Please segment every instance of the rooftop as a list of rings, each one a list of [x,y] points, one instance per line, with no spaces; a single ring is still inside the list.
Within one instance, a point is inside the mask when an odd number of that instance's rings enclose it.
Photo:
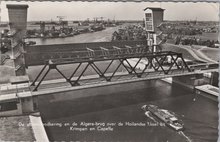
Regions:
[[[18,4],[20,5],[16,4],[8,4],[5,6],[9,9],[26,9],[30,6],[26,5],[24,5]]]
[[[144,9],[144,11],[148,9],[151,9],[153,11],[164,11],[165,9],[153,7],[148,7]]]

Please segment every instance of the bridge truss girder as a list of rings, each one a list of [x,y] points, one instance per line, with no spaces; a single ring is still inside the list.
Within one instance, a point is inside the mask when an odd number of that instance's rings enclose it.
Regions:
[[[143,52],[135,52],[137,53],[132,52],[125,54],[126,53],[119,52],[113,56],[103,52],[109,52],[107,51],[102,51],[105,56],[96,57],[94,53],[89,57],[73,59],[52,59],[47,61],[37,76],[32,83],[31,86],[35,86],[34,87],[33,91],[37,91],[42,82],[51,70],[56,70],[66,81],[68,83],[72,86],[77,86],[81,85],[80,82],[82,77],[90,66],[94,70],[96,75],[103,81],[109,82],[113,80],[117,75],[116,74],[119,68],[121,67],[125,70],[124,74],[130,75],[139,78],[143,77],[143,74],[148,75],[150,70],[154,72],[159,72],[165,75],[172,74],[173,70],[185,71],[190,72],[190,69],[184,60],[181,53],[170,52],[170,51],[166,52],[162,52],[150,53],[145,50],[140,50]],[[77,65],[70,76],[68,76],[61,71],[58,67],[67,64]],[[102,70],[98,62],[108,62],[108,65]],[[113,62],[117,62],[119,63],[110,74],[108,71],[113,68]],[[172,59],[168,65],[166,60],[168,56]],[[136,63],[132,65],[131,62],[132,59],[137,59]],[[144,65],[144,69],[136,69],[140,65]],[[84,68],[83,66],[84,63]],[[119,77],[120,79],[120,74]]]

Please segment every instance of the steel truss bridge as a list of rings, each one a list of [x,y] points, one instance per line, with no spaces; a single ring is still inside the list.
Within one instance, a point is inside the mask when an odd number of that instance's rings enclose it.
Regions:
[[[154,53],[150,52],[150,48],[146,45],[145,41],[127,41],[125,42],[114,42],[92,43],[87,43],[67,45],[50,45],[45,48],[45,45],[36,47],[35,46],[28,48],[25,57],[27,66],[43,65],[41,70],[31,84],[32,91],[36,91],[40,88],[48,88],[48,86],[41,82],[49,82],[44,80],[50,74],[51,70],[57,71],[63,78],[63,82],[57,82],[55,83],[51,82],[52,86],[60,86],[64,85],[75,86],[81,86],[99,84],[104,84],[109,82],[113,83],[140,80],[154,79],[185,75],[195,74],[195,68],[200,69],[206,70],[208,64],[204,64],[197,66],[188,66],[183,57],[181,53],[171,52],[172,51],[164,52],[158,52]],[[62,65],[69,65],[70,69],[72,73],[67,75],[62,70]],[[90,75],[85,75],[85,72],[92,69],[96,74]],[[169,64],[167,61],[168,56],[170,59]]]

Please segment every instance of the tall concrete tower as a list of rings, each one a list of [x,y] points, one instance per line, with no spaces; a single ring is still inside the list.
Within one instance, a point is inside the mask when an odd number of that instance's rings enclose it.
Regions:
[[[164,9],[158,8],[148,7],[144,9],[145,19],[145,29],[148,33],[148,45],[151,46],[152,46],[152,50],[153,52],[157,52],[158,51],[162,49],[158,49],[159,45],[163,43],[160,39],[157,38],[162,34],[162,33],[158,27],[163,23]]]
[[[145,17],[145,27],[146,31],[151,32],[157,33],[159,29],[157,28],[163,21],[164,9],[158,8],[154,8],[148,7],[144,9]]]
[[[25,75],[26,73],[25,69],[24,52],[23,43],[23,39],[26,33],[27,21],[27,11],[28,5],[14,5],[9,4],[8,6],[7,4],[9,18],[9,22],[11,37],[11,52],[12,50],[11,58],[13,61],[15,69],[15,75],[18,76]]]
[[[7,5],[9,17],[10,29],[11,30],[26,30],[27,22],[27,11],[28,5],[15,5],[9,4]]]

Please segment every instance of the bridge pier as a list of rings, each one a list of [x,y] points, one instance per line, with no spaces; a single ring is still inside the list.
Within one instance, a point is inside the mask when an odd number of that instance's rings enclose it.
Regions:
[[[210,84],[217,87],[219,86],[219,72],[211,72]]]
[[[13,76],[15,77],[11,77],[10,81],[11,83],[4,86],[3,88],[7,88],[6,90],[15,90],[14,91],[14,93],[12,93],[0,95],[0,116],[11,116],[18,115],[29,114],[37,111],[38,109],[38,105],[37,97],[33,97],[32,93],[29,87],[29,77],[27,76]],[[5,89],[0,88],[0,91],[5,91],[5,90]],[[21,87],[24,86],[26,87]]]
[[[25,114],[29,114],[37,111],[37,105],[38,107],[37,103],[38,105],[37,100],[37,98],[32,96],[31,92],[24,92],[26,93],[22,93],[18,94],[19,102],[21,106],[21,110],[22,112],[20,113]]]
[[[172,77],[172,84],[175,84],[180,85],[186,88],[193,90],[195,86],[202,85],[206,83],[206,81],[204,79],[203,74],[192,74],[194,75],[190,75],[180,76]]]
[[[32,94],[29,90],[28,92],[23,92],[15,94],[9,94],[0,96],[0,116],[11,116],[20,115],[29,114],[37,111],[38,109],[38,105],[37,98],[32,96]]]

